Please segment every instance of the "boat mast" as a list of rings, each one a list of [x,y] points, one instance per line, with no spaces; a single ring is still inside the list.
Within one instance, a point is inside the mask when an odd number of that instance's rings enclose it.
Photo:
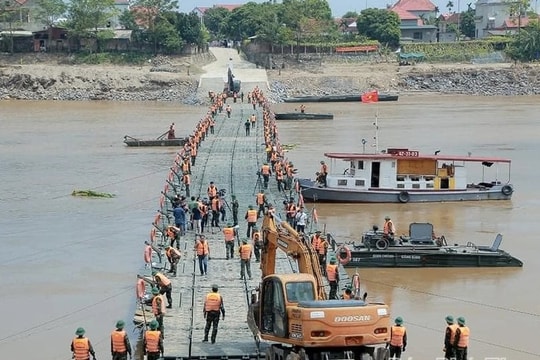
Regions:
[[[375,121],[373,124],[375,128],[375,133],[374,138],[375,142],[374,145],[376,153],[380,152],[379,151],[378,134],[379,127],[378,126],[378,113],[379,115],[378,105],[377,108],[375,115]]]

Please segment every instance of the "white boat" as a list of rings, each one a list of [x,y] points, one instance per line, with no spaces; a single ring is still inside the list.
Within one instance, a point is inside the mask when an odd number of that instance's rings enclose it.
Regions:
[[[324,153],[325,157],[329,160],[330,168],[325,187],[321,180],[299,179],[299,184],[304,198],[324,202],[375,203],[440,202],[451,201],[510,200],[515,189],[510,182],[510,159],[491,157],[463,156],[440,154],[421,155],[418,151],[395,148],[372,154],[358,153]],[[481,175],[479,179],[471,180],[468,170],[471,166],[481,166]],[[503,173],[500,168],[505,168],[507,172],[504,180],[498,177]]]

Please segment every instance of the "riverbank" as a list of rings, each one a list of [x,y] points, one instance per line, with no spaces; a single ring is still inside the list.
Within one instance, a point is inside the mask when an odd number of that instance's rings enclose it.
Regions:
[[[540,65],[488,64],[429,64],[425,63],[408,66],[400,66],[396,63],[385,62],[379,63],[357,62],[340,63],[318,62],[288,63],[281,69],[268,70],[269,98],[276,103],[287,97],[313,95],[361,93],[369,89],[377,89],[381,92],[455,94],[488,96],[497,95],[515,96],[540,94]],[[158,57],[151,62],[140,66],[98,65],[72,65],[64,58],[54,58],[41,53],[24,58],[0,57],[0,99],[55,100],[172,101],[188,104],[200,104],[206,101],[206,94],[197,94],[199,76],[203,73],[202,66],[215,60],[211,53],[187,57]]]

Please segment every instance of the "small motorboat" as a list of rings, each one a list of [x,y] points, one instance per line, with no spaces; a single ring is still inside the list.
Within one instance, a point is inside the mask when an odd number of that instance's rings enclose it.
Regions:
[[[295,112],[291,113],[275,113],[275,120],[330,120],[334,118],[333,114],[327,113],[310,113]]]
[[[352,243],[338,245],[336,252],[337,258],[344,267],[362,268],[391,267],[399,268],[404,267],[523,267],[523,262],[503,250],[499,249],[502,239],[502,235],[498,233],[491,246],[476,245],[473,241],[468,241],[464,244],[449,244],[444,236],[435,237],[432,224],[428,223],[412,223],[409,227],[409,235],[396,238],[389,238],[376,228],[364,233],[360,244]]]
[[[362,94],[352,95],[344,94],[346,95],[336,95],[314,96],[307,96],[299,97],[285,98],[283,101],[287,103],[314,102],[362,102]],[[399,95],[395,94],[390,94],[378,93],[378,102],[394,101],[398,100]]]
[[[127,146],[132,147],[139,147],[162,146],[182,146],[188,141],[188,137],[181,138],[177,138],[169,139],[164,137],[153,139],[138,139],[131,136],[126,135],[124,138],[124,142]]]

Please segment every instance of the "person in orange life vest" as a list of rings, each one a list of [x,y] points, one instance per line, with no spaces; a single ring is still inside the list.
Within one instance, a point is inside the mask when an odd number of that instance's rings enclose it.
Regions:
[[[288,223],[294,228],[295,226],[295,221],[296,209],[297,211],[296,206],[294,203],[294,199],[291,197],[285,209],[286,211],[286,218]]]
[[[197,255],[199,265],[200,275],[207,275],[208,264],[209,256],[210,258],[209,251],[209,246],[204,235],[199,234],[194,247]]]
[[[319,240],[319,244],[317,252],[318,252],[319,262],[320,267],[322,271],[323,276],[326,276],[326,262],[328,247],[328,243],[325,237],[320,235]]]
[[[175,139],[175,132],[174,125],[176,124],[172,123],[170,126],[170,127],[167,133],[167,138],[170,139]]]
[[[314,250],[315,250],[318,254],[320,245],[321,239],[321,231],[319,230],[317,230],[313,236],[311,238],[311,244]]]
[[[144,258],[145,264],[145,268],[147,268],[151,267],[152,261],[152,248],[151,244],[147,241],[145,241]]]
[[[396,230],[394,225],[390,217],[389,215],[385,216],[385,222],[383,226],[383,231],[384,237],[390,240],[393,240]]]
[[[203,315],[206,320],[206,324],[204,332],[204,337],[203,342],[208,342],[208,335],[211,327],[212,327],[211,342],[215,343],[217,334],[220,317],[220,311],[224,321],[225,317],[225,312],[223,300],[221,296],[218,292],[218,286],[214,284],[212,287],[212,292],[208,293],[205,298],[203,310]]]
[[[321,181],[324,187],[327,187],[327,182],[328,168],[327,163],[326,165],[324,161],[320,161],[321,167],[320,169]]]
[[[177,265],[181,257],[181,252],[177,249],[173,247],[169,246],[168,246],[164,249],[167,251],[165,251],[168,261],[170,265],[170,269],[168,272],[173,274],[173,276],[176,276],[177,269]]]
[[[305,110],[306,108],[304,104],[303,103],[300,107],[300,111],[301,113],[305,113]]]
[[[280,192],[284,191],[283,180],[284,182],[284,176],[282,168],[275,170],[275,175],[277,184],[277,188],[278,192]]]
[[[251,124],[251,128],[255,128],[256,120],[256,116],[253,112],[252,114],[249,118],[250,124]]]
[[[465,324],[465,317],[458,317],[457,321],[458,323],[458,327],[456,330],[454,341],[455,355],[456,360],[468,360],[467,353],[470,335],[470,330]]]
[[[197,153],[197,146],[198,145],[194,144],[190,147],[190,154],[191,162],[191,166],[195,166],[195,164]]]
[[[259,219],[261,216],[261,214],[264,215],[264,208],[267,203],[267,201],[266,197],[264,193],[264,190],[260,190],[256,197],[256,203],[258,207],[257,216]]]
[[[245,273],[247,269],[247,274],[250,280],[252,279],[250,264],[251,259],[252,255],[252,245],[248,243],[248,239],[243,239],[242,244],[239,248],[239,252],[241,264],[240,279],[243,280],[245,279]]]
[[[227,116],[229,118],[230,118],[232,110],[231,106],[230,105],[229,103],[226,108]]]
[[[212,212],[211,227],[215,227],[220,228],[219,223],[219,219],[221,211],[221,200],[219,194],[216,194],[211,201],[211,208]]]
[[[190,185],[191,181],[190,177],[189,172],[185,171],[183,174],[182,181],[184,185],[185,191],[186,196],[189,197],[190,195]]]
[[[172,308],[172,284],[170,279],[169,279],[163,274],[154,270],[152,272],[152,277],[153,275],[155,281],[159,288],[159,292],[161,295],[166,294],[168,304],[167,308]]]
[[[333,259],[330,259],[330,263],[326,266],[326,275],[328,282],[330,286],[329,299],[338,299],[337,295],[337,291],[339,283],[339,274],[337,262],[335,258],[331,258]]]
[[[447,315],[445,319],[447,325],[445,330],[444,347],[445,359],[455,359],[456,356],[455,353],[454,343],[456,331],[458,327],[458,325],[454,323],[454,319],[452,315]]]
[[[132,355],[131,346],[128,337],[124,329],[125,323],[122,319],[116,322],[116,328],[111,334],[111,350],[112,360],[127,360],[128,353],[131,360]]]
[[[395,359],[401,359],[401,353],[405,351],[407,343],[407,339],[406,328],[402,326],[403,320],[400,316],[395,319],[395,325],[391,327],[390,332],[390,342],[386,344],[389,348],[390,354],[390,358]]]
[[[229,222],[225,228],[223,230],[225,244],[226,250],[226,259],[232,259],[234,256],[234,241],[236,237],[236,230],[231,222]]]
[[[162,337],[164,337],[164,330],[163,319],[165,312],[164,300],[158,288],[153,287],[151,291],[153,296],[151,304],[152,304],[152,311],[155,317],[155,319],[158,323],[160,332]]]
[[[344,291],[342,295],[342,299],[345,300],[349,300],[353,299],[352,290],[350,285],[347,285],[347,286]]]
[[[261,168],[261,173],[263,177],[264,188],[266,189],[268,188],[269,178],[271,175],[272,174],[270,166],[268,163],[264,163]]]
[[[84,337],[85,332],[84,328],[80,327],[76,330],[77,337],[74,338],[71,343],[72,359],[79,360],[89,360],[91,355],[93,360],[96,360],[95,353],[91,343],[88,338]]]
[[[256,225],[258,217],[258,212],[254,208],[252,205],[249,205],[248,209],[245,215],[245,219],[247,220],[247,232],[246,237],[250,238],[252,233],[251,231]]]
[[[256,226],[253,227],[252,237],[254,253],[256,258],[256,262],[260,262],[261,250],[263,246],[263,242],[262,239],[261,234]]]
[[[146,330],[143,337],[143,353],[147,356],[147,360],[158,360],[164,352],[162,332],[158,330],[159,324],[156,320],[152,320],[149,325],[149,330]]]

